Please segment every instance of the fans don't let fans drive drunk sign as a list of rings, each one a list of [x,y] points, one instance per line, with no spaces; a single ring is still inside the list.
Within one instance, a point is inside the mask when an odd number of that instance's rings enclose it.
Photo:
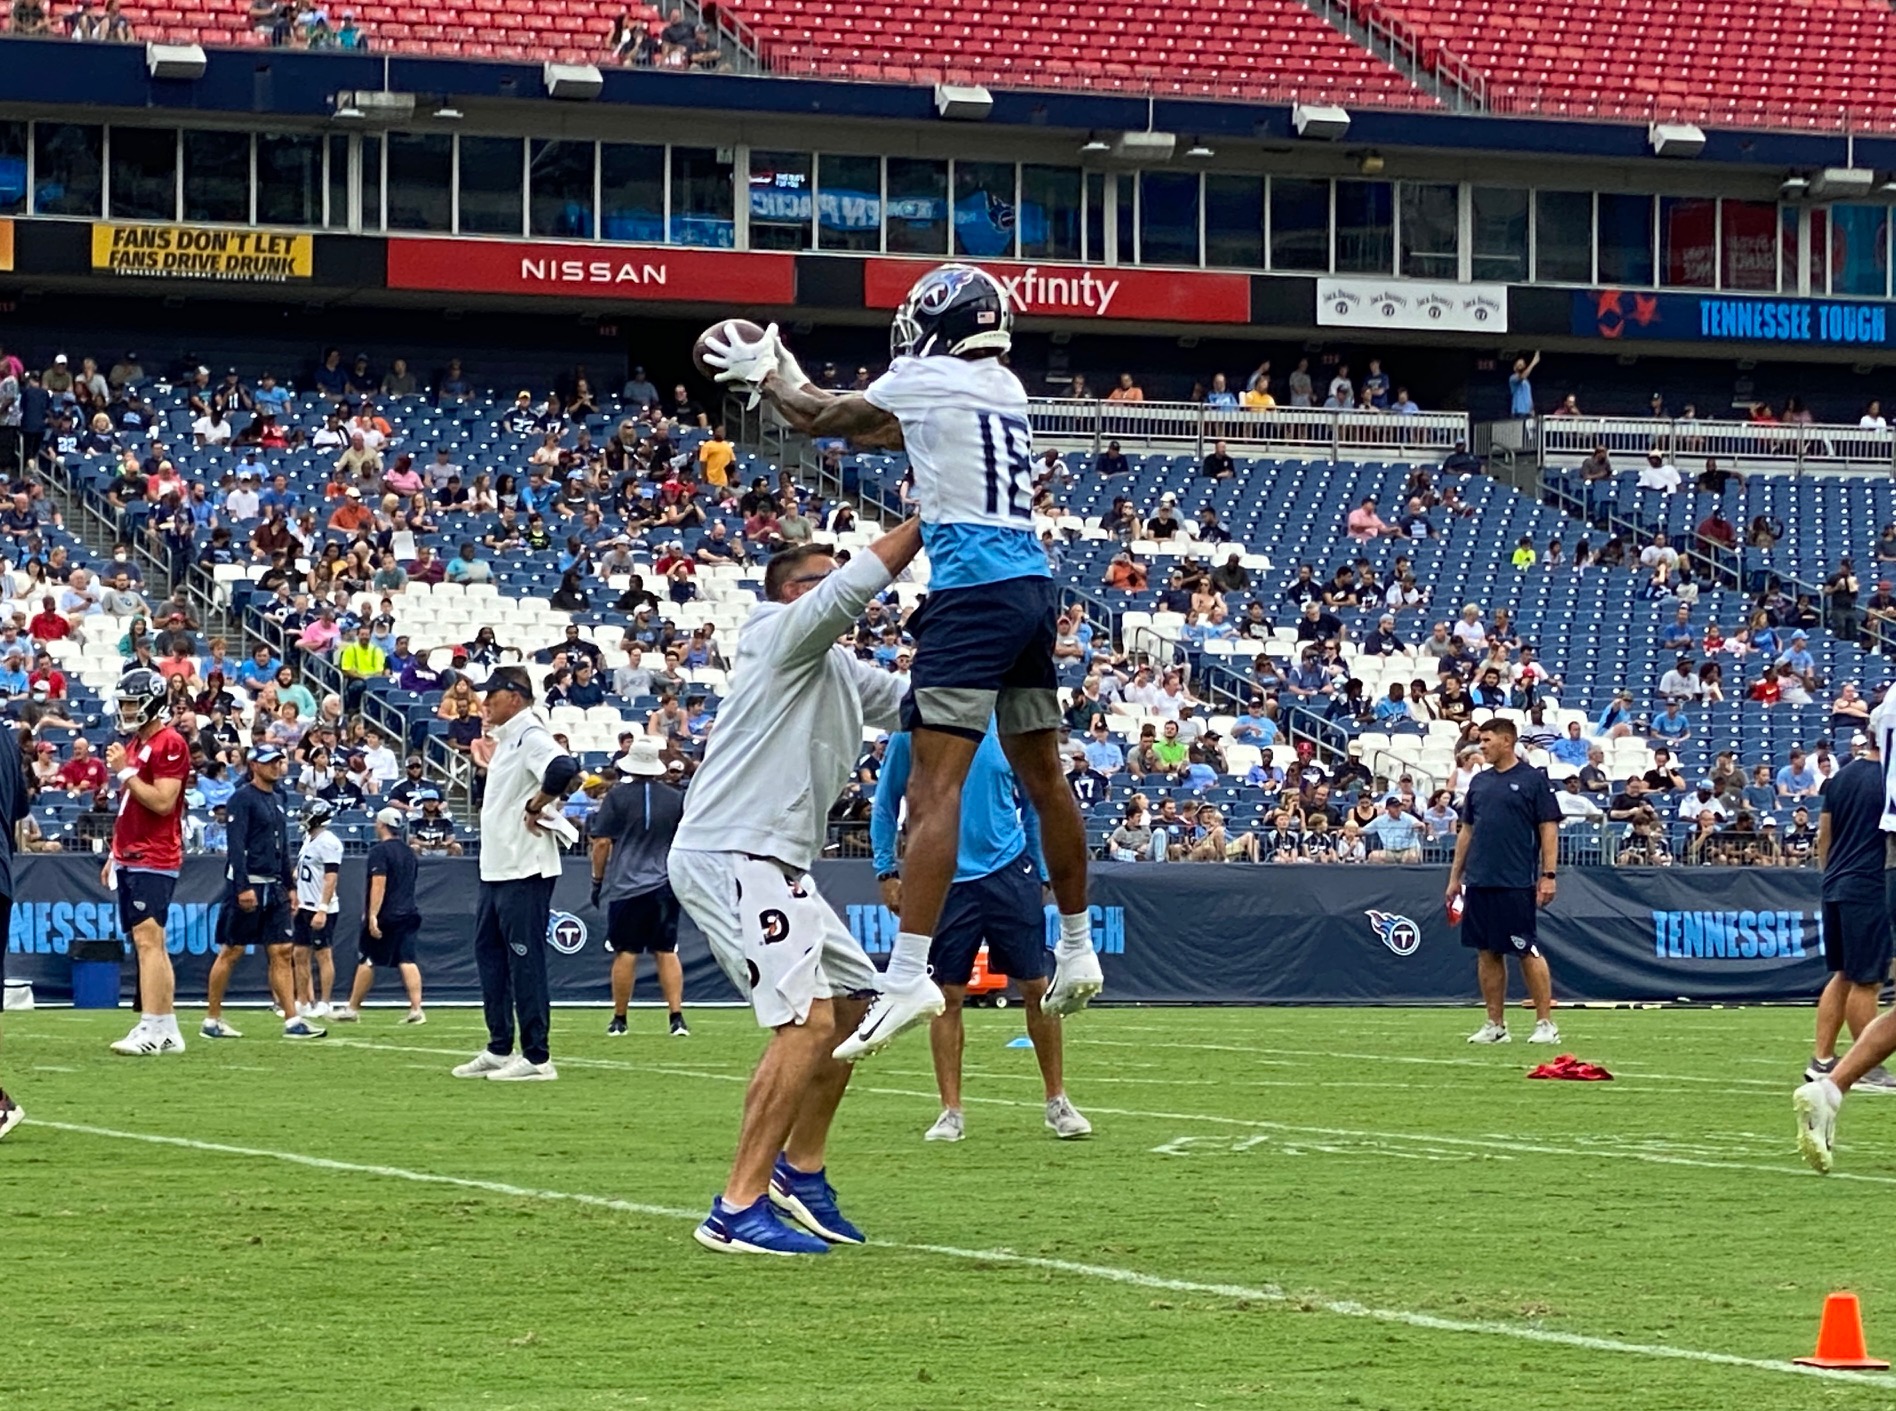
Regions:
[[[313,236],[305,234],[150,224],[95,223],[92,227],[92,268],[121,274],[181,278],[269,282],[311,278],[313,262]]]

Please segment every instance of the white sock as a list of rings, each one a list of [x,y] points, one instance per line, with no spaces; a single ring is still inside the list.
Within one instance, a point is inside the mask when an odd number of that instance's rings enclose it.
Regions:
[[[1060,913],[1060,936],[1056,949],[1056,959],[1092,951],[1092,925],[1089,913],[1081,912],[1072,914]]]
[[[157,1022],[165,1034],[175,1037],[181,1037],[175,1013],[171,1013],[159,1017]]]
[[[147,1029],[163,1031],[164,1016],[151,1013],[141,1013],[139,1026]]]
[[[893,987],[906,987],[926,977],[931,937],[905,931],[898,933],[885,974],[886,982]]]

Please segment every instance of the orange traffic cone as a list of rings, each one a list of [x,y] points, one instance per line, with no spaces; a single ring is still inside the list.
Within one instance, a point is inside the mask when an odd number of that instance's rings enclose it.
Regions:
[[[1809,1357],[1794,1359],[1798,1364],[1835,1369],[1886,1370],[1890,1363],[1868,1357],[1858,1295],[1848,1292],[1834,1292],[1827,1297],[1823,1311],[1815,1354]]]

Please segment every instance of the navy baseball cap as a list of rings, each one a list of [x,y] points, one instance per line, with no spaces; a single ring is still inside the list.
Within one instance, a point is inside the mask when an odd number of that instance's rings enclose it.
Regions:
[[[254,764],[267,764],[281,761],[285,756],[284,751],[279,747],[272,745],[264,745],[252,752],[250,761]]]

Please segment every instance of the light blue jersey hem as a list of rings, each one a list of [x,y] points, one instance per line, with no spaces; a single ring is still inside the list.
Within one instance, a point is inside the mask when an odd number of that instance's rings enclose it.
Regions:
[[[930,564],[930,588],[941,589],[972,587],[1021,577],[1052,577],[1049,562],[1036,534],[1031,529],[960,523],[931,525],[924,523],[922,533]]]

